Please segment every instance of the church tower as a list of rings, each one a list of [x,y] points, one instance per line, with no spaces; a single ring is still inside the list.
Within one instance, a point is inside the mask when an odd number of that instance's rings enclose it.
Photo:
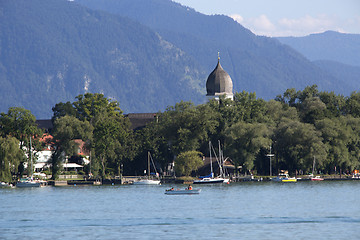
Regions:
[[[214,98],[218,100],[221,95],[225,95],[225,98],[229,98],[233,101],[233,84],[231,79],[229,75],[222,67],[220,63],[220,58],[218,55],[218,61],[217,65],[213,71],[212,71],[208,77],[206,84],[207,94],[208,99],[210,99]]]

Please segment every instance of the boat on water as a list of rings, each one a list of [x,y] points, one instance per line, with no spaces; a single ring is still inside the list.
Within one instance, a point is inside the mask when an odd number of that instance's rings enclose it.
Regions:
[[[47,181],[41,180],[36,180],[32,178],[24,178],[26,179],[21,179],[20,181],[16,183],[16,187],[19,188],[23,188],[38,187],[42,187],[47,186]]]
[[[132,181],[132,185],[160,185],[161,183],[161,182],[158,176],[160,175],[157,173],[155,165],[151,156],[150,152],[148,152],[148,160],[147,158],[148,163],[147,172],[148,174],[146,178],[141,178],[133,182]],[[156,174],[157,179],[151,179],[150,176],[150,162],[151,162],[155,171],[155,176]],[[146,169],[145,172],[146,174]]]
[[[199,194],[201,191],[201,189],[191,189],[185,188],[187,189],[169,189],[165,191],[165,194],[170,195],[190,195]]]
[[[224,178],[220,178],[219,176],[219,178],[207,177],[203,177],[203,178],[196,180],[193,181],[193,184],[207,184],[220,183],[224,183],[225,181],[225,179]]]
[[[310,177],[311,181],[323,181],[324,179],[319,176],[315,176],[315,178],[313,174],[314,174],[315,166],[315,155],[314,157],[313,163],[312,174],[311,172]]]
[[[286,173],[281,173],[276,177],[271,179],[271,181],[278,182],[297,182],[297,179],[294,177],[288,177],[290,176]]]
[[[148,179],[141,179],[136,181],[135,181],[131,184],[136,185],[160,185],[161,183],[161,181],[160,180]]]
[[[32,150],[31,137],[30,139],[30,147],[29,151],[30,159],[30,168],[31,176],[26,178],[20,179],[20,181],[16,183],[16,187],[19,188],[25,188],[36,187],[40,187],[47,186],[47,181],[36,179],[36,181],[33,177],[33,163],[32,154]],[[28,166],[29,168],[29,165]]]
[[[5,182],[0,182],[0,188],[6,188],[13,187],[13,185]]]
[[[316,177],[311,177],[311,181],[322,181],[325,179],[320,177],[320,176],[314,176]]]
[[[229,184],[230,180],[229,178],[225,178],[225,174],[223,168],[224,161],[223,160],[223,155],[220,146],[220,141],[219,144],[219,158],[220,160],[217,159],[217,155],[216,158],[219,165],[220,170],[220,174],[218,177],[214,177],[212,162],[212,155],[211,153],[213,149],[213,148],[210,141],[209,143],[210,155],[210,174],[207,176],[200,177],[200,179],[196,180],[193,181],[193,184],[210,184],[221,183],[225,183]],[[214,150],[215,156],[216,154]]]

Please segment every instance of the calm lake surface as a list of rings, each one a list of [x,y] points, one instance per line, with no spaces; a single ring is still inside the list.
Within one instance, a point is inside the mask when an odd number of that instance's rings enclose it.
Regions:
[[[315,182],[281,183],[265,182],[233,183],[229,185],[194,186],[203,189],[199,195],[164,195],[165,190],[173,185],[149,186],[133,186],[129,185],[53,187],[26,189],[0,189],[0,239],[208,239],[348,239],[358,239],[360,226],[360,181],[348,181],[326,182]],[[176,185],[175,188],[184,188],[186,185]]]

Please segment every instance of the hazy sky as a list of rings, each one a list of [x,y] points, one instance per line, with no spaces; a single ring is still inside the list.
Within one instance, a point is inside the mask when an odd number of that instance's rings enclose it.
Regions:
[[[327,30],[333,30],[346,33],[355,33],[360,34],[360,0],[172,0],[174,1],[193,8],[197,11],[208,15],[215,14],[222,14],[230,16],[257,35],[274,36],[302,36],[314,33],[323,32]]]

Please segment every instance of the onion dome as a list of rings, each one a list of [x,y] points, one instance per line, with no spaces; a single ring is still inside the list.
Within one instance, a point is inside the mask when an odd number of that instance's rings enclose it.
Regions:
[[[220,63],[220,59],[218,56],[218,61],[217,65],[213,71],[212,71],[208,77],[206,84],[207,94],[207,96],[211,96],[226,95],[231,98],[232,98],[233,94],[233,84],[231,78],[227,72],[223,69]]]

